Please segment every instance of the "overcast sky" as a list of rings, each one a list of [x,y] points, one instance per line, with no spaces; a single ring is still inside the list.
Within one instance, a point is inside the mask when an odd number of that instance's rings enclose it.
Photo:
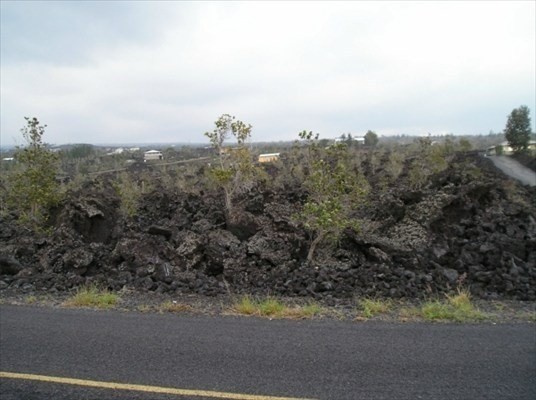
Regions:
[[[0,133],[2,145],[22,144],[20,129],[25,125],[24,116],[34,116],[47,125],[45,141],[53,143],[205,142],[203,132],[213,129],[214,121],[225,112],[253,125],[253,141],[294,140],[302,129],[312,130],[324,137],[335,137],[347,132],[360,136],[370,129],[381,135],[402,134],[484,134],[503,130],[512,109],[524,104],[530,108],[533,128],[536,117],[536,1],[416,2],[173,2],[1,1]]]

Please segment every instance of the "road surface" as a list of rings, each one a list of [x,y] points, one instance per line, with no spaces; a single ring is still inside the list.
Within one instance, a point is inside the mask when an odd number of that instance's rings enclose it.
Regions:
[[[530,169],[524,166],[511,157],[507,156],[489,156],[494,165],[502,171],[507,175],[519,181],[525,185],[536,186],[536,173]]]
[[[327,320],[307,321],[291,321],[233,317],[191,316],[172,314],[145,314],[133,312],[75,310],[2,305],[0,309],[0,396],[2,400],[23,399],[237,399],[271,400],[275,398],[312,399],[536,399],[536,325],[531,323],[458,325],[452,324],[357,322]],[[65,377],[76,381],[62,381]]]

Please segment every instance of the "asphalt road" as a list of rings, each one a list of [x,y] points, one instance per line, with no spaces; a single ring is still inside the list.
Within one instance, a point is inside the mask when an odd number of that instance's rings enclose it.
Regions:
[[[2,305],[0,309],[0,396],[1,400],[22,399],[209,399],[223,393],[321,399],[536,399],[536,325],[531,323],[465,325],[449,324],[358,322],[325,320],[311,321],[291,321],[230,317],[193,316],[43,308]],[[212,392],[206,393],[194,392],[181,396],[134,390],[116,390],[33,380],[33,374],[55,378],[60,377],[97,381]],[[4,373],[25,373],[31,379],[6,377]]]
[[[502,171],[507,175],[519,181],[525,185],[536,186],[536,173],[530,169],[524,166],[511,157],[507,156],[489,156],[494,165]]]

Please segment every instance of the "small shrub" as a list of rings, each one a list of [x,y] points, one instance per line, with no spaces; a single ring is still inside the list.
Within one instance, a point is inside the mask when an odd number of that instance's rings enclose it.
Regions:
[[[143,190],[142,186],[139,184],[126,173],[122,173],[119,180],[114,183],[114,187],[121,200],[121,204],[120,209],[123,214],[128,217],[133,217],[137,215],[138,210],[138,206]]]

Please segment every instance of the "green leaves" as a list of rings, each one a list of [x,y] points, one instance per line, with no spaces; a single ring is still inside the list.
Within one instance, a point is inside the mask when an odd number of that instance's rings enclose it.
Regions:
[[[62,194],[60,190],[60,186],[55,180],[58,169],[58,156],[46,148],[42,141],[46,125],[42,126],[36,118],[26,118],[27,126],[20,130],[28,146],[17,150],[15,157],[19,163],[19,170],[9,177],[10,188],[7,200],[8,206],[19,213],[19,220],[24,223],[28,223],[34,228],[42,227],[47,217],[47,210],[60,201]]]
[[[304,184],[309,194],[301,212],[297,217],[311,233],[314,238],[309,251],[308,260],[312,261],[316,245],[322,240],[330,237],[337,238],[346,227],[358,228],[358,221],[350,217],[350,213],[362,203],[369,189],[368,183],[362,175],[353,168],[347,146],[343,144],[335,144],[323,150],[318,144],[318,136],[310,132],[304,131],[299,133],[300,139],[309,141],[307,150],[308,156],[304,161],[307,165],[309,173],[305,178]]]
[[[239,145],[243,145],[251,135],[252,126],[236,119],[236,117],[228,114],[224,114],[215,122],[216,128],[211,132],[205,132],[205,134],[209,139],[213,147],[220,151],[222,148],[224,143],[231,135],[235,137]]]
[[[233,203],[233,196],[238,193],[248,189],[256,178],[258,174],[257,169],[253,163],[250,151],[246,144],[250,138],[252,126],[243,122],[228,114],[223,114],[215,123],[216,128],[211,132],[205,133],[217,153],[219,166],[210,168],[209,175],[218,186],[222,187],[225,195],[225,200],[227,215],[229,217]],[[232,136],[238,141],[236,147],[224,147],[225,141]]]
[[[514,152],[518,153],[527,149],[530,140],[531,130],[530,109],[526,106],[521,106],[518,108],[514,109],[508,117],[506,127],[504,131],[506,139],[507,139]]]
[[[368,130],[364,137],[365,141],[365,145],[370,146],[375,146],[378,142],[379,141],[378,137],[376,133],[370,130]]]
[[[214,167],[209,172],[212,178],[220,185],[226,185],[231,182],[232,179],[234,175],[234,171],[230,169],[223,169],[218,167]]]
[[[309,131],[304,130],[304,131],[298,133],[300,139],[312,142],[318,141],[319,135],[318,133],[315,134],[311,131],[307,132]]]

